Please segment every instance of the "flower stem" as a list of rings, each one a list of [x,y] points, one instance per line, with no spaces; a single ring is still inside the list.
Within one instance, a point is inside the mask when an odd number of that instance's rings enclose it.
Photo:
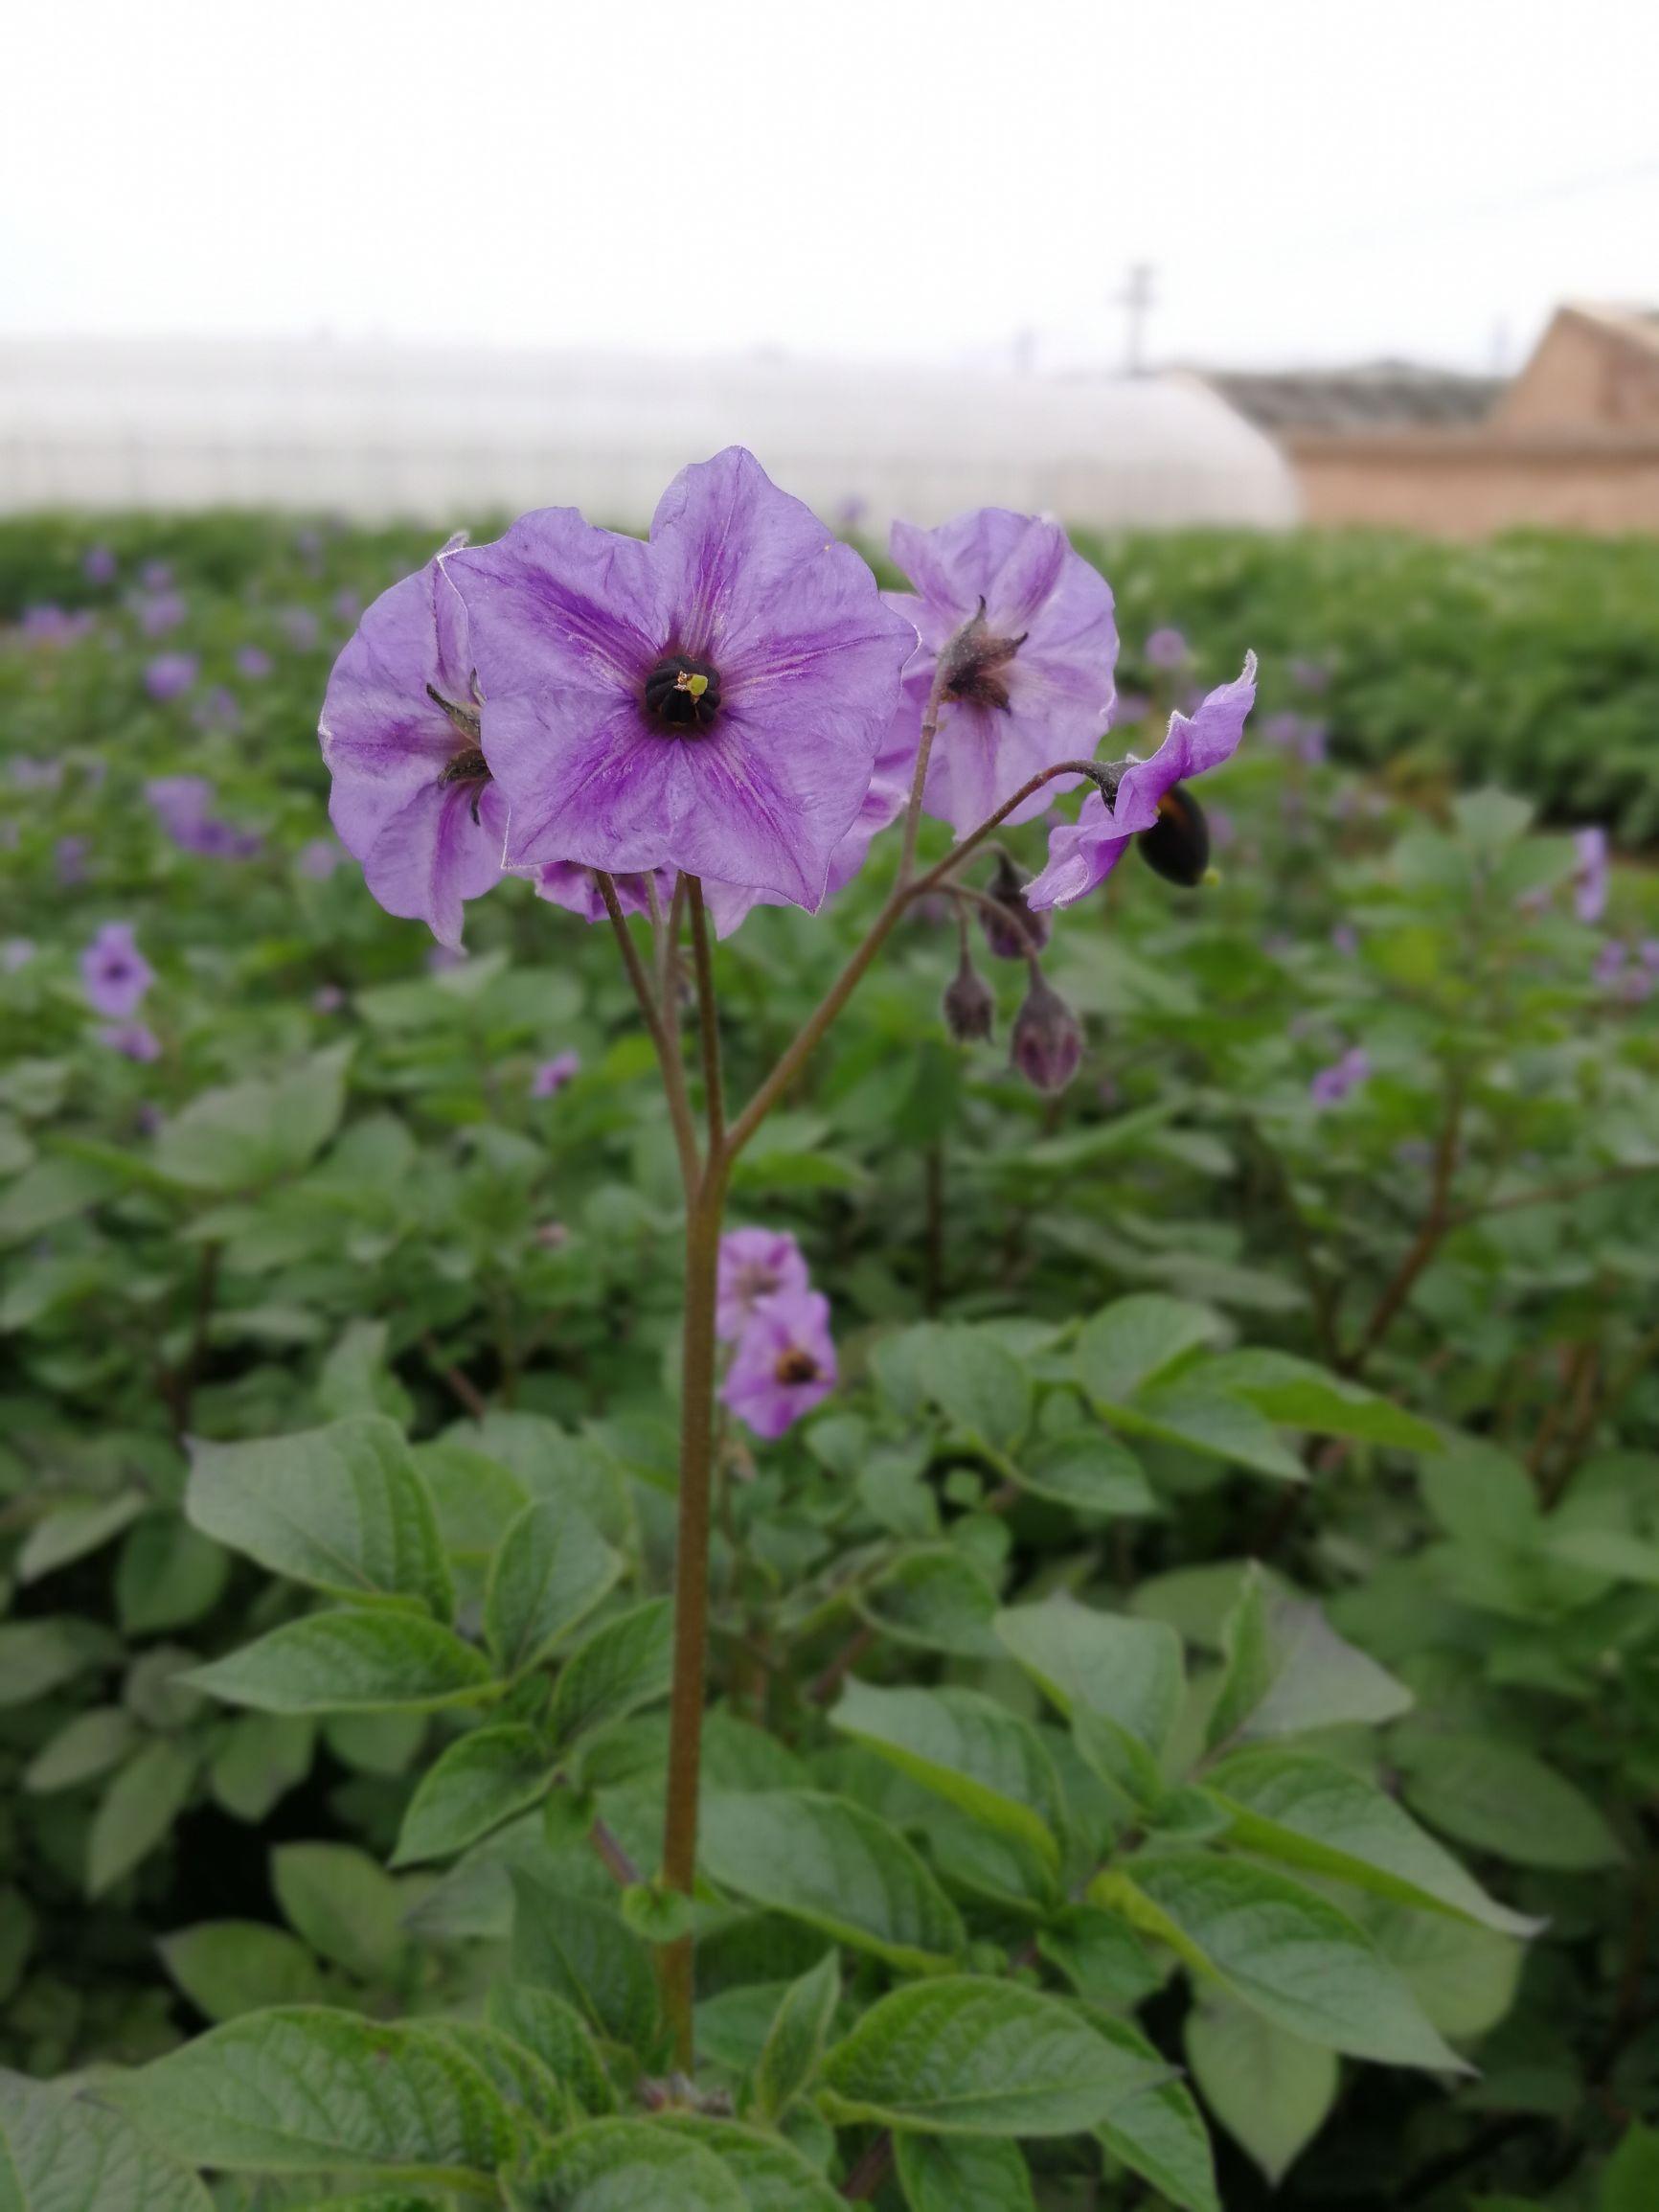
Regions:
[[[698,1005],[699,1038],[704,1079],[709,1157],[712,1163],[719,1153],[724,1143],[724,1111],[723,1085],[710,939],[701,883],[697,878],[687,878]]]
[[[933,743],[937,735],[944,687],[947,655],[942,652],[925,704],[921,721],[917,761],[903,824],[901,851],[898,880],[900,888],[907,882],[913,871],[924,788]]]

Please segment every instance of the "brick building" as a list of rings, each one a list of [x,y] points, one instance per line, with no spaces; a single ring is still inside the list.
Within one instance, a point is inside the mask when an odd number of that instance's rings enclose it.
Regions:
[[[1557,310],[1527,365],[1508,383],[1383,362],[1350,371],[1276,376],[1221,373],[1207,379],[1245,416],[1275,438],[1292,463],[1309,522],[1399,527],[1445,537],[1477,538],[1507,528],[1534,526],[1600,534],[1659,533],[1659,311],[1569,304]]]

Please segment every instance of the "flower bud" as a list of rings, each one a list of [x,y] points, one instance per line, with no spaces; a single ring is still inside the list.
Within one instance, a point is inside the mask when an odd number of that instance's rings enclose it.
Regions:
[[[1063,1090],[1077,1072],[1082,1050],[1082,1032],[1071,1010],[1034,967],[1030,987],[1015,1019],[1011,1038],[1011,1062],[1037,1091],[1052,1094]]]
[[[995,996],[992,990],[969,960],[965,944],[959,969],[943,996],[943,1011],[951,1036],[958,1043],[975,1039],[989,1039],[992,1034],[995,1013]]]
[[[1005,854],[999,856],[997,872],[987,889],[987,897],[993,904],[980,909],[988,949],[998,959],[1025,958],[1046,946],[1053,928],[1048,914],[1034,912],[1025,901],[1026,879]]]

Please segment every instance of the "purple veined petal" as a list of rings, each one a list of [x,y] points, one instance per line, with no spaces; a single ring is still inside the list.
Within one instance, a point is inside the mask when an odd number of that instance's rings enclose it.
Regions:
[[[782,1293],[807,1292],[809,1288],[809,1270],[797,1240],[788,1232],[742,1226],[726,1232],[719,1242],[716,1291],[716,1332],[723,1340],[737,1339],[763,1302]]]
[[[385,821],[363,860],[365,881],[373,897],[391,915],[426,922],[442,946],[456,951],[461,946],[464,903],[489,891],[500,878],[502,851],[507,828],[507,805],[493,786],[442,785],[429,780]]]
[[[1134,832],[1119,827],[1098,789],[1085,796],[1076,823],[1057,825],[1050,833],[1048,859],[1044,868],[1025,888],[1026,903],[1035,912],[1070,905],[1098,888],[1116,868],[1131,844]]]
[[[487,757],[511,809],[505,865],[518,870],[572,861],[614,874],[649,873],[668,862],[681,794],[681,745],[649,730],[632,697],[620,692],[564,686],[489,698],[485,712]]]
[[[536,896],[588,923],[595,924],[607,920],[608,911],[593,869],[574,863],[556,862],[538,867],[533,878]],[[648,915],[650,911],[650,888],[654,878],[644,874],[625,874],[613,878],[619,906],[625,915]],[[659,904],[666,910],[673,890],[673,872],[664,870],[654,877]]]
[[[1121,777],[1113,806],[1114,818],[1123,829],[1147,830],[1156,821],[1159,802],[1175,784],[1188,781],[1224,763],[1237,751],[1255,697],[1257,662],[1254,652],[1247,654],[1240,676],[1208,694],[1191,718],[1178,713],[1172,716],[1163,743],[1149,761],[1132,764]]]
[[[588,523],[575,508],[551,508],[525,514],[489,546],[462,548],[441,557],[443,570],[465,603],[472,646],[486,699],[491,701],[560,689],[633,698],[671,635],[674,610],[649,546]]]

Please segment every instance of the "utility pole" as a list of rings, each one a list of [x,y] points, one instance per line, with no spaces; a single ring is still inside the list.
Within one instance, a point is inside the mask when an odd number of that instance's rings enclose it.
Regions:
[[[1148,318],[1155,300],[1155,269],[1151,263],[1137,262],[1130,265],[1124,289],[1115,296],[1115,303],[1125,310],[1125,372],[1131,377],[1145,374],[1145,336]]]

